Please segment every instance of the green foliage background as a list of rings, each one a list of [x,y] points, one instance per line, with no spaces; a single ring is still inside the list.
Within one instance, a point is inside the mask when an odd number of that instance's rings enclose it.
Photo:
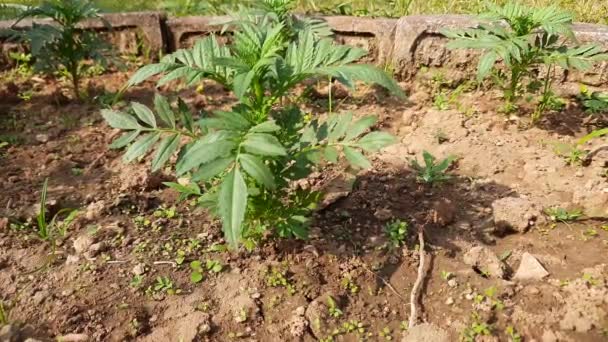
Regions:
[[[305,13],[316,13],[342,15],[400,17],[405,15],[424,14],[459,13],[474,14],[481,12],[484,8],[485,0],[345,0],[298,0],[296,12]],[[96,5],[107,11],[167,10],[177,15],[185,15],[222,14],[228,9],[233,9],[240,5],[245,6],[250,5],[251,0],[132,0],[128,1],[110,0],[95,0]],[[573,13],[576,21],[608,24],[608,1],[598,0],[522,0],[521,3],[537,7],[556,5]],[[41,2],[36,0],[7,0],[11,3],[35,5]],[[489,0],[488,2],[504,5],[506,0]],[[2,15],[0,10],[0,19]]]

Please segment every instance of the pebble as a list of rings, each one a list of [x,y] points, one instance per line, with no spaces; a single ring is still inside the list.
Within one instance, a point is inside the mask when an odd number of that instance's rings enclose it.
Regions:
[[[446,300],[445,304],[447,305],[451,305],[454,304],[454,299],[452,297],[448,297]]]
[[[132,272],[133,274],[138,276],[143,275],[146,271],[146,265],[143,263],[138,263],[132,270]]]
[[[40,142],[41,143],[45,143],[49,141],[49,136],[46,134],[37,134],[35,137],[36,141]]]
[[[457,280],[453,278],[448,280],[448,286],[452,287],[453,288],[457,287],[458,285],[457,281],[455,281]]]

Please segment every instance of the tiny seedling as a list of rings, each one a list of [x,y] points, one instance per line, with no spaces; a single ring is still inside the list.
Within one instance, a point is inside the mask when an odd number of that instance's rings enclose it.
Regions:
[[[391,329],[387,326],[386,326],[378,333],[379,337],[380,337],[385,341],[391,341],[393,340],[392,333]]]
[[[346,334],[349,333],[356,333],[360,335],[365,334],[366,330],[365,325],[359,321],[351,320],[352,321],[345,322],[343,323],[341,331]]]
[[[545,214],[548,215],[551,220],[555,222],[559,222],[566,223],[574,221],[581,217],[584,213],[579,209],[568,210],[560,207],[553,207],[545,209]]]
[[[223,270],[223,266],[220,261],[214,260],[207,260],[206,263],[206,269],[210,272],[215,273],[219,273]]]
[[[451,272],[442,270],[441,273],[441,278],[446,281],[447,281],[453,278],[454,276],[455,275]]]
[[[153,212],[154,217],[159,218],[163,218],[172,219],[176,217],[177,215],[176,208],[174,207],[168,208],[164,208],[162,207]]]
[[[289,294],[292,295],[296,292],[295,288],[288,278],[287,271],[281,271],[275,268],[274,267],[266,277],[266,282],[268,286],[275,287],[282,287],[286,288]]]
[[[200,261],[196,260],[190,263],[190,267],[192,272],[190,278],[192,283],[197,283],[201,282],[204,278],[203,269]]]
[[[397,248],[401,246],[405,243],[407,239],[408,229],[408,223],[398,219],[388,223],[385,227],[385,233],[388,239],[389,239],[389,243],[391,248]]]
[[[327,300],[328,304],[328,307],[329,315],[334,318],[338,318],[342,316],[344,314],[343,313],[338,307],[336,302],[333,297],[329,296],[328,296]]]
[[[608,93],[595,92],[591,92],[585,85],[581,85],[580,89],[580,93],[578,96],[578,98],[586,112],[590,114],[599,114],[608,112]]]
[[[360,289],[359,287],[353,279],[349,277],[344,277],[341,282],[342,287],[347,290],[352,294],[354,294],[358,293]]]
[[[568,165],[573,166],[578,166],[582,165],[587,155],[587,151],[580,149],[579,144],[571,144],[556,142],[552,143],[555,154],[561,157],[565,160]]]
[[[437,164],[436,159],[431,153],[423,150],[423,157],[425,165],[421,166],[416,159],[411,160],[410,165],[418,174],[417,179],[422,182],[432,185],[449,180],[451,177],[445,173],[448,169],[457,158],[453,156],[449,156]]]
[[[48,187],[48,177],[44,182],[40,197],[39,210],[37,217],[36,217],[38,229],[37,231],[38,235],[42,240],[47,241],[51,240],[53,243],[58,237],[62,237],[66,235],[67,230],[78,214],[77,210],[66,208],[62,209],[54,215],[50,222],[47,222],[46,211],[47,213],[46,207]],[[61,215],[66,215],[63,221],[60,224],[57,220]]]
[[[134,288],[140,288],[143,282],[144,278],[144,276],[142,275],[134,275],[130,282],[130,286]]]
[[[513,326],[508,326],[505,330],[505,334],[510,338],[510,342],[522,342],[522,338],[520,334],[515,330]]]
[[[156,282],[154,286],[154,291],[157,292],[164,292],[170,295],[176,294],[178,292],[174,289],[174,285],[173,282],[169,277],[159,276],[158,276],[156,280]]]
[[[591,286],[597,286],[599,283],[599,281],[594,277],[590,274],[587,273],[583,274],[582,278],[585,282]]]
[[[472,321],[470,326],[466,327],[464,331],[462,332],[460,340],[464,342],[473,342],[477,341],[477,338],[483,336],[488,336],[492,335],[492,326],[488,325],[486,322],[482,322],[480,317],[478,313],[474,312],[471,317],[472,317]]]
[[[8,325],[9,323],[9,313],[5,305],[4,301],[0,300],[0,326]]]

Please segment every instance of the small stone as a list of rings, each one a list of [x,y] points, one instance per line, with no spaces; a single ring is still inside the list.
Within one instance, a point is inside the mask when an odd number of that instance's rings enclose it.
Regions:
[[[541,341],[544,342],[558,342],[558,339],[556,335],[553,331],[549,330],[545,330],[541,338]]]
[[[97,243],[90,245],[90,246],[87,253],[90,258],[94,257],[100,253],[106,250],[107,246],[104,241]]]
[[[68,334],[66,335],[57,337],[58,342],[59,341],[70,342],[84,342],[89,341],[89,336],[85,334]]]
[[[249,296],[253,299],[257,299],[261,298],[261,294],[259,292],[255,292],[253,293]]]
[[[47,143],[49,140],[49,135],[45,134],[37,134],[35,137],[36,141],[37,141],[41,143]]]
[[[464,263],[472,267],[483,274],[501,279],[505,277],[506,266],[490,249],[481,246],[477,246],[472,248],[465,254],[463,259]]]
[[[139,276],[145,274],[146,270],[146,265],[143,263],[139,263],[133,267],[132,272],[134,275]]]
[[[525,281],[538,281],[549,275],[547,271],[538,260],[532,255],[526,252],[522,256],[522,258],[518,269],[513,277],[514,280]]]
[[[74,292],[74,290],[72,289],[67,289],[61,292],[61,294],[62,297],[67,297],[71,296]]]
[[[457,279],[451,278],[453,279],[449,279],[447,283],[449,287],[454,288],[458,286],[458,284],[456,280]]]
[[[106,205],[105,201],[101,200],[101,201],[94,202],[89,204],[86,209],[85,216],[86,220],[91,221],[96,219],[102,214],[104,209],[105,209]]]
[[[49,292],[45,290],[41,291],[36,292],[32,298],[33,302],[37,305],[39,305],[43,303],[49,296]]]
[[[515,197],[506,197],[494,201],[492,205],[494,222],[498,229],[503,231],[512,230],[522,233],[526,231],[533,224],[542,217],[540,210],[530,201],[528,199]]]
[[[446,300],[445,304],[447,305],[451,305],[454,304],[454,299],[452,297],[448,297]]]
[[[93,243],[93,239],[87,234],[85,234],[80,236],[74,241],[73,246],[75,251],[77,255],[80,255],[87,251]]]
[[[8,218],[4,217],[2,218],[0,218],[0,231],[2,231],[8,228],[9,224],[9,222]]]
[[[20,340],[19,331],[19,330],[16,326],[9,324],[4,326],[0,329],[0,341],[12,342],[16,342]]]
[[[580,178],[584,177],[584,172],[582,170],[578,170],[577,172],[576,170],[575,176]]]
[[[66,265],[74,265],[79,263],[80,258],[76,255],[68,255],[66,258]]]
[[[390,209],[386,208],[380,208],[374,212],[374,216],[379,220],[383,221],[387,221],[394,217],[392,212]]]
[[[448,333],[444,330],[433,324],[428,323],[424,323],[415,326],[407,331],[407,334],[403,337],[402,342],[449,342],[450,340]]]
[[[432,218],[434,223],[441,226],[445,226],[450,224],[454,221],[456,214],[457,209],[453,202],[447,199],[440,199],[442,200],[435,201],[432,206]]]

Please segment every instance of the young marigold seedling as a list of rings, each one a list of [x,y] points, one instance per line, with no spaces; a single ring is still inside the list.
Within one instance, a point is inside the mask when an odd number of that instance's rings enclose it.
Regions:
[[[441,273],[441,278],[446,281],[450,280],[450,279],[454,278],[454,274],[451,272],[446,271],[442,270]]]
[[[157,277],[156,282],[153,288],[155,292],[164,292],[170,295],[176,294],[177,292],[174,288],[174,286],[173,281],[168,277],[161,276]]]
[[[410,165],[417,172],[418,176],[417,177],[419,181],[432,185],[449,180],[451,177],[445,173],[451,165],[456,159],[456,157],[452,156],[447,157],[439,163],[436,163],[436,157],[426,151],[423,151],[423,158],[425,165],[421,166],[416,159],[411,160]]]
[[[204,279],[203,270],[202,266],[200,261],[196,260],[190,263],[191,272],[191,276],[190,278],[192,283],[198,283],[202,281]]]
[[[140,288],[143,282],[144,278],[144,276],[142,275],[134,275],[130,282],[130,286],[134,288]]]
[[[471,316],[472,324],[466,328],[461,334],[460,340],[464,342],[475,342],[479,336],[488,336],[492,335],[492,326],[487,324],[486,322],[481,321],[481,318],[478,313],[474,312]]]
[[[331,317],[338,318],[342,316],[344,314],[343,313],[338,307],[336,302],[333,297],[329,296],[328,296],[327,300],[328,304],[328,308],[329,314]]]
[[[131,78],[126,86],[134,86],[155,75],[160,75],[158,86],[181,79],[189,86],[195,87],[204,80],[213,80],[233,92],[239,103],[229,110],[202,113],[202,118],[196,122],[186,103],[178,98],[176,107],[167,98],[157,95],[154,101],[154,111],[139,103],[133,103],[125,113],[106,109],[101,113],[109,125],[126,132],[110,146],[114,148],[128,147],[123,159],[128,163],[142,158],[155,149],[151,164],[153,172],[162,169],[176,154],[175,175],[188,180],[188,185],[165,183],[188,197],[195,197],[199,205],[209,209],[212,214],[221,219],[226,240],[233,249],[261,231],[269,231],[281,238],[307,238],[310,217],[320,198],[318,193],[293,187],[294,182],[311,174],[316,168],[345,159],[353,168],[362,169],[372,167],[364,153],[374,153],[396,141],[386,132],[370,131],[377,121],[373,115],[355,119],[351,113],[331,114],[325,120],[313,115],[310,119],[296,104],[289,101],[295,87],[308,80],[333,78],[351,88],[359,81],[382,86],[397,96],[405,96],[397,83],[382,70],[374,66],[354,63],[366,54],[364,50],[338,44],[326,35],[331,32],[327,23],[314,19],[300,19],[287,11],[293,0],[263,2],[262,10],[235,18],[231,25],[234,30],[229,44],[221,44],[214,35],[199,40],[192,48],[180,50],[161,59],[159,63],[143,66]],[[249,241],[248,247],[253,248],[256,241]]]
[[[522,342],[522,338],[520,334],[515,330],[513,326],[508,326],[505,330],[505,334],[510,337],[510,342]]]
[[[393,340],[392,333],[391,329],[388,327],[384,327],[378,334],[379,337],[386,341],[391,341]]]
[[[452,40],[447,47],[454,48],[478,49],[484,51],[478,66],[478,81],[482,80],[494,70],[494,81],[502,87],[507,107],[515,108],[514,101],[525,91],[542,92],[536,109],[533,114],[533,119],[537,120],[543,112],[557,104],[551,85],[557,65],[564,70],[576,69],[583,70],[591,69],[594,62],[606,60],[608,56],[598,44],[578,46],[572,30],[573,16],[554,5],[542,8],[535,8],[523,3],[509,2],[503,6],[487,3],[488,11],[478,16],[481,22],[476,28],[458,29],[446,29],[441,32]],[[500,59],[507,67],[507,75],[495,66]],[[546,66],[546,73],[542,78],[537,74],[540,65]],[[524,86],[523,81],[529,78],[529,83]]]
[[[4,301],[0,300],[0,326],[8,325],[10,323],[9,318],[9,313],[5,305]]]
[[[282,287],[286,288],[289,294],[292,295],[296,293],[296,289],[289,279],[287,275],[287,270],[281,271],[275,268],[271,268],[273,269],[266,275],[266,282],[268,286],[275,287]]]
[[[351,292],[350,293],[354,294],[358,293],[360,289],[359,287],[353,279],[347,276],[348,277],[344,277],[341,282],[342,287],[347,290]]]
[[[83,73],[82,62],[87,59],[104,64],[108,62],[109,45],[93,32],[80,30],[77,25],[86,20],[100,20],[108,29],[112,29],[110,25],[100,14],[100,10],[96,8],[92,2],[87,0],[48,0],[43,2],[39,6],[29,8],[21,13],[13,27],[26,18],[47,18],[52,20],[54,25],[34,23],[30,29],[22,31],[13,30],[8,33],[14,38],[29,43],[32,56],[35,61],[34,66],[36,70],[52,73],[59,73],[63,71],[69,76],[72,83],[74,95],[77,100],[81,97],[80,88],[80,81]]]
[[[581,85],[579,95],[577,96],[582,105],[586,112],[593,114],[599,114],[608,112],[608,93],[595,92],[591,92],[585,85]]]
[[[207,260],[206,263],[206,269],[210,272],[216,273],[220,273],[223,269],[223,265],[219,261],[215,260]]]
[[[565,223],[574,221],[581,217],[584,213],[579,209],[575,209],[569,210],[559,207],[554,207],[545,209],[545,214],[548,215],[551,220],[555,222],[561,222]]]
[[[397,219],[385,225],[385,233],[388,239],[389,239],[389,243],[391,248],[397,248],[403,245],[407,241],[408,227],[409,229],[408,223]]]

